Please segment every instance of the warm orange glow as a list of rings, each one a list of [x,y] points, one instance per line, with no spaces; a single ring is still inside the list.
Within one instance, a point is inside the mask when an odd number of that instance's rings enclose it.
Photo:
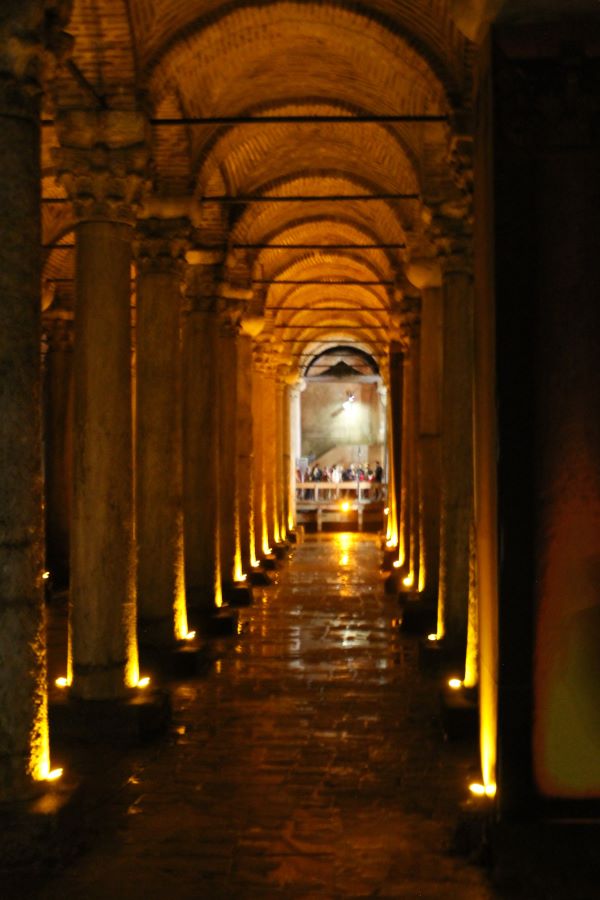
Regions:
[[[141,689],[143,689],[149,686],[150,682],[150,677],[146,676],[140,678],[139,679],[136,686]]]
[[[496,783],[488,783],[484,784],[479,782],[474,782],[469,785],[469,790],[474,796],[491,798],[495,797],[497,790]]]
[[[42,577],[44,580],[48,580],[50,577],[50,572],[48,571],[44,571]]]
[[[59,779],[63,774],[63,768],[56,768],[49,771],[46,776],[45,780],[50,781],[54,781]]]
[[[349,563],[349,558],[348,554],[345,554],[340,557],[340,565],[343,566],[347,566]]]
[[[350,509],[350,505],[349,502],[345,501],[341,503],[341,507],[342,511],[347,511]]]
[[[187,632],[184,639],[190,641],[194,640],[196,636],[196,632],[197,631],[194,630]]]
[[[460,689],[463,685],[463,683],[461,679],[456,678],[452,678],[448,680],[448,685],[451,689],[456,690]]]
[[[412,587],[414,583],[414,577],[411,573],[404,578],[402,580],[403,585],[407,587]]]
[[[385,507],[383,511],[384,515],[388,516],[390,509],[389,511],[389,507]]]
[[[67,677],[63,676],[59,676],[61,677],[56,678],[55,683],[56,686],[60,688],[64,688],[68,687],[70,683]]]
[[[386,541],[386,547],[390,549],[394,549],[397,545],[397,542],[394,540],[390,540]]]
[[[401,566],[401,564],[399,560],[395,560],[393,563],[393,567],[396,568],[400,568]]]
[[[427,634],[427,639],[432,642],[436,642],[438,639],[437,634],[433,633],[428,635]]]
[[[182,528],[179,537],[179,541],[175,589],[174,608],[174,632],[175,640],[181,640],[185,639],[188,632],[187,609],[185,590],[184,561],[183,550],[183,530]]]

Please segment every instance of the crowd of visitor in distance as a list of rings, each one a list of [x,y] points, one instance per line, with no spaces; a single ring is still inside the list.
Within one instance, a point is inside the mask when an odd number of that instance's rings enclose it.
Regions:
[[[302,484],[308,482],[327,482],[337,485],[341,483],[371,482],[373,486],[369,493],[370,499],[378,499],[381,494],[381,485],[383,481],[383,468],[377,459],[373,467],[370,463],[343,465],[339,463],[333,466],[323,467],[316,461],[302,472],[298,467],[296,471],[297,481]],[[304,499],[313,499],[314,491],[306,488],[302,493]]]

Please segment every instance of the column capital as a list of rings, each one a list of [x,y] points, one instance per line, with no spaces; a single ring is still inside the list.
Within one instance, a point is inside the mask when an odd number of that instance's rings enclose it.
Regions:
[[[73,349],[74,341],[74,327],[72,315],[65,316],[47,315],[42,316],[42,325],[43,337],[50,352],[55,351],[68,351]]]
[[[198,313],[217,313],[218,307],[217,283],[221,264],[215,263],[188,264],[185,273],[185,278],[183,288],[187,312]]]
[[[420,332],[421,301],[419,296],[405,294],[400,301],[396,303],[391,316],[392,332],[392,339],[399,343],[405,356],[409,356],[414,344],[418,340]]]
[[[18,4],[12,4],[13,10],[4,16],[0,22],[0,113],[28,117],[37,114],[37,99],[45,84],[53,77],[57,64],[67,57],[73,45],[73,38],[62,29],[68,24],[72,4],[67,0],[23,0]]]
[[[145,114],[135,111],[107,110],[80,110],[58,111],[55,118],[56,130],[61,145],[54,150],[57,178],[67,192],[73,204],[76,216],[80,221],[105,220],[133,224],[144,194],[149,188],[149,163],[150,155],[149,124]]]
[[[467,205],[453,204],[452,210],[441,206],[433,218],[431,227],[438,254],[438,260],[441,268],[442,276],[459,273],[473,275],[473,243],[470,213],[467,209]]]
[[[191,228],[190,221],[184,218],[172,219],[149,218],[137,221],[136,233],[133,243],[133,252],[139,274],[174,274],[182,277],[186,270],[185,255],[188,248]]]
[[[237,301],[223,297],[219,297],[216,308],[219,319],[220,332],[222,336],[236,337],[240,329],[240,322],[243,310],[243,305]]]

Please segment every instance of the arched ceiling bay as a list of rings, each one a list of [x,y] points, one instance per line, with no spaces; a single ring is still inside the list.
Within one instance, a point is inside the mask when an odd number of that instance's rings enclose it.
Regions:
[[[368,3],[277,0],[223,3],[216,0],[75,0],[70,31],[75,35],[74,67],[57,82],[56,108],[78,106],[128,109],[143,102],[151,112],[154,190],[160,198],[180,197],[192,203],[201,241],[228,249],[221,279],[249,285],[269,320],[264,343],[297,362],[339,341],[359,346],[381,362],[388,344],[391,300],[413,246],[423,244],[428,200],[448,178],[447,163],[452,113],[467,92],[469,81],[469,44],[454,25],[447,0],[374,0]],[[44,208],[44,241],[48,244],[71,242],[72,213],[67,203]],[[44,129],[44,195],[48,200],[64,198],[63,190],[52,183],[54,131]],[[74,257],[66,247],[48,249],[46,275],[67,281]]]

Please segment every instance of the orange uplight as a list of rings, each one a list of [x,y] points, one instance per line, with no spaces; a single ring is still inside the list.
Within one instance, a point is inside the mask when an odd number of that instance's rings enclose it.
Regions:
[[[63,774],[63,768],[56,768],[49,771],[45,779],[47,781],[55,781],[59,779]]]
[[[350,505],[349,502],[345,501],[343,503],[342,501],[341,507],[342,511],[347,511],[350,509]]]
[[[451,689],[455,690],[459,690],[462,687],[463,683],[461,679],[457,678],[452,678],[448,680],[448,685]]]
[[[56,677],[55,684],[56,686],[60,688],[65,688],[69,686],[69,682],[66,676],[61,676],[57,678]]]
[[[190,641],[194,640],[196,636],[196,632],[197,631],[194,630],[190,631],[186,634],[184,639]]]
[[[140,678],[137,683],[136,687],[143,689],[149,686],[150,682],[150,677],[146,676],[145,676],[141,678]]]

